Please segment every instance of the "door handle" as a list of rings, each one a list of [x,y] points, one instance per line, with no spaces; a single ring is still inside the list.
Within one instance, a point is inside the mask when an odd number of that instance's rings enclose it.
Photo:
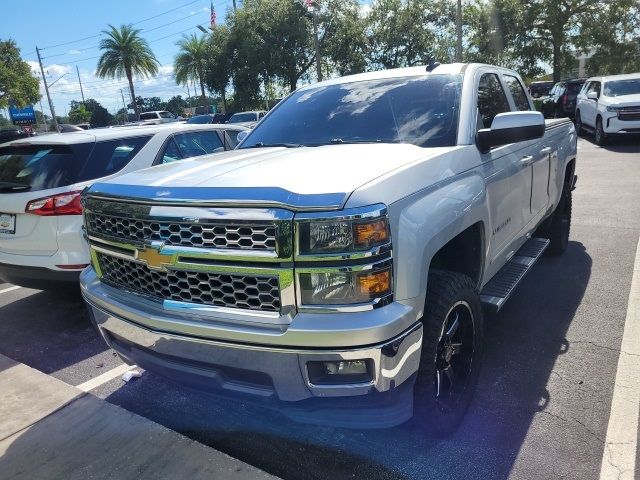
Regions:
[[[521,162],[522,166],[527,166],[533,163],[533,161],[534,157],[530,155],[527,155],[522,157]]]
[[[545,155],[550,154],[552,150],[550,146],[546,146],[541,149],[540,154]]]

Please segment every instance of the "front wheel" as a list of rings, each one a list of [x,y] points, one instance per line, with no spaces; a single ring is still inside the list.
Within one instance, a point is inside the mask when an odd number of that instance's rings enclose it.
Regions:
[[[417,417],[427,429],[438,435],[447,435],[453,433],[461,422],[468,408],[477,384],[483,348],[483,321],[480,300],[473,281],[466,275],[455,272],[440,270],[432,270],[429,275],[424,318],[424,334],[419,373],[414,393],[414,408]]]

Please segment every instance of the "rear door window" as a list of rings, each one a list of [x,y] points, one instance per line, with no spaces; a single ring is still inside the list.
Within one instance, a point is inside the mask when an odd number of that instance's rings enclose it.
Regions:
[[[161,163],[171,163],[182,159],[183,158],[173,138],[171,138],[165,147],[164,151],[162,152],[161,159]]]
[[[228,147],[229,149],[233,149],[237,146],[238,142],[237,138],[240,131],[241,130],[226,130],[225,133],[226,138]]]
[[[208,154],[224,151],[224,146],[220,137],[215,131],[203,131],[199,132],[193,132],[177,134],[173,137],[183,158],[188,158]]]
[[[95,143],[91,142],[67,145],[16,145],[0,148],[0,192],[37,191],[61,187],[110,175],[122,169],[148,141],[150,136],[104,141]]]
[[[525,92],[523,87],[520,82],[517,78],[511,75],[505,75],[504,77],[507,84],[510,90],[515,104],[518,111],[527,111],[531,110],[528,98]]]

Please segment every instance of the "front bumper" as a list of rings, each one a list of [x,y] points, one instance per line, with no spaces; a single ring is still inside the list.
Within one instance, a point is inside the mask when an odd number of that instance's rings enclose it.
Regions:
[[[603,128],[605,133],[612,134],[636,134],[640,133],[640,120],[620,120],[618,116],[615,114],[603,120]]]
[[[419,363],[423,332],[421,323],[415,323],[401,333],[376,344],[362,346],[357,337],[357,330],[352,331],[351,342],[358,347],[281,346],[213,339],[152,329],[135,321],[136,315],[127,315],[120,303],[112,310],[99,293],[104,287],[92,277],[89,268],[81,278],[82,291],[92,320],[107,343],[126,361],[196,388],[231,394],[239,394],[259,400],[261,404],[274,404],[284,413],[303,421],[346,426],[386,427],[405,422],[412,414],[412,389]],[[309,362],[325,361],[369,360],[372,366],[371,379],[362,383],[317,385],[311,382],[307,366]],[[168,325],[172,318],[167,314],[162,325]],[[336,333],[339,338],[344,335],[344,330]],[[328,321],[335,314],[325,314]],[[386,316],[391,315],[395,310],[389,309]],[[387,306],[372,312],[377,314]]]

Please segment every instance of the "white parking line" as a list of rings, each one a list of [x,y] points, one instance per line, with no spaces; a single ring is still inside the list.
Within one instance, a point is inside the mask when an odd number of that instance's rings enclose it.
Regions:
[[[14,286],[0,290],[0,294],[5,293],[16,290],[22,288],[19,286]]]
[[[122,375],[126,372],[133,369],[137,368],[136,366],[132,366],[123,364],[96,377],[75,387],[85,392],[88,392],[109,381]]]
[[[601,466],[600,479],[633,479],[635,474],[639,411],[640,405],[640,240],[636,252],[634,267],[622,341],[619,357],[609,420]]]

